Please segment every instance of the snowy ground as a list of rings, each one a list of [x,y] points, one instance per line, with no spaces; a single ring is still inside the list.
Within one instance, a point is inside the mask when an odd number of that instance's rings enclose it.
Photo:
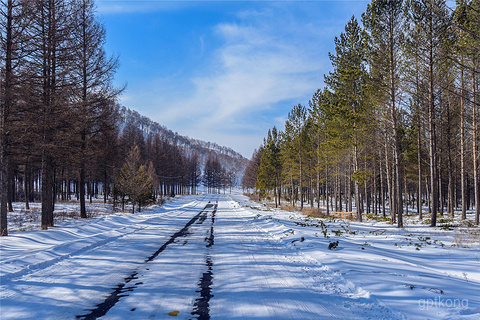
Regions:
[[[211,319],[480,319],[480,244],[477,236],[478,228],[465,232],[415,225],[400,230],[386,223],[375,222],[359,223],[308,218],[300,214],[270,209],[251,202],[242,195],[200,195],[177,198],[161,207],[154,207],[135,215],[124,213],[108,214],[108,208],[97,205],[92,218],[85,220],[67,218],[58,220],[55,228],[45,231],[35,230],[33,216],[29,226],[20,228],[18,223],[13,223],[10,236],[0,239],[1,260],[0,271],[0,319],[126,319]],[[65,205],[57,209],[69,213],[73,205]]]

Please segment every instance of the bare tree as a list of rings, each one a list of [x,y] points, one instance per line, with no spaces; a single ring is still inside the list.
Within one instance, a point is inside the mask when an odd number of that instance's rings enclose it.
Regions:
[[[72,5],[71,1],[63,0],[36,0],[28,3],[32,10],[32,25],[29,30],[29,43],[32,54],[29,59],[33,90],[31,100],[37,106],[36,114],[38,118],[37,131],[40,141],[39,149],[41,156],[42,188],[42,230],[53,226],[53,215],[55,196],[55,173],[56,163],[66,154],[70,152],[70,144],[67,140],[68,121],[71,113],[70,93],[72,89],[73,80],[71,74],[73,62],[71,34],[73,24]]]
[[[99,135],[101,117],[105,117],[105,110],[109,110],[106,101],[115,99],[120,90],[114,90],[111,85],[114,73],[118,65],[118,59],[114,58],[108,59],[103,48],[105,41],[105,28],[95,19],[94,4],[93,0],[76,0],[73,2],[74,8],[74,19],[75,23],[73,31],[75,66],[72,73],[77,85],[75,92],[76,126],[76,137],[78,149],[79,172],[80,214],[82,218],[86,218],[85,197],[85,173],[87,160],[92,157],[94,152],[92,140]]]
[[[0,70],[0,147],[0,204],[0,236],[8,235],[7,220],[7,208],[8,196],[13,191],[9,187],[8,181],[13,179],[13,147],[19,139],[14,135],[20,126],[18,117],[20,102],[20,95],[22,88],[25,61],[27,56],[25,29],[28,25],[28,7],[24,6],[24,2],[17,0],[9,0],[5,1],[1,1],[0,14],[0,59],[1,63]]]

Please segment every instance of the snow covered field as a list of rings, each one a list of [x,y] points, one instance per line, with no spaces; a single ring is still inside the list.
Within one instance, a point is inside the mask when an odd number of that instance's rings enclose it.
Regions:
[[[386,223],[376,222],[359,223],[308,218],[302,214],[270,209],[252,202],[242,195],[200,195],[180,197],[162,207],[153,207],[135,215],[124,213],[108,214],[108,209],[98,205],[96,216],[86,220],[66,218],[57,222],[57,227],[47,231],[34,230],[33,223],[26,229],[31,231],[11,231],[10,236],[1,238],[0,293],[0,319],[7,319],[127,319],[337,319],[480,319],[480,246],[477,227],[470,233],[413,225],[400,230]],[[69,213],[72,205],[65,205],[62,210]]]

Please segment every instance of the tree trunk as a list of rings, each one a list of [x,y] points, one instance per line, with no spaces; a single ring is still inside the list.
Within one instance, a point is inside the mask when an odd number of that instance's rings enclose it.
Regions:
[[[30,169],[28,163],[28,159],[25,165],[24,183],[24,187],[25,205],[25,209],[28,210],[30,209],[29,203],[30,191]]]
[[[378,215],[378,211],[377,194],[377,183],[376,160],[376,156],[375,158],[376,153],[374,153],[373,166],[373,190],[372,194],[373,198],[373,213],[376,215]]]
[[[421,140],[421,125],[420,106],[418,102],[417,108],[418,106],[417,123],[417,157],[418,173],[418,177],[417,200],[417,212],[419,215],[419,219],[421,220],[423,219],[422,200],[422,162],[421,147],[422,149]]]
[[[384,219],[386,217],[385,200],[384,180],[383,173],[382,162],[383,162],[381,158],[379,159],[380,171],[380,199],[382,207],[382,215]]]
[[[7,208],[8,178],[9,162],[9,140],[8,136],[9,128],[9,114],[12,102],[12,94],[13,86],[12,79],[13,73],[12,66],[13,44],[13,0],[8,0],[7,5],[7,17],[5,35],[6,33],[5,44],[5,75],[3,93],[3,102],[1,106],[0,133],[1,137],[0,150],[0,204],[0,236],[8,236]]]
[[[304,203],[303,194],[303,174],[302,159],[301,148],[300,150],[300,167],[299,182],[300,200],[300,210],[303,210],[303,201]]]
[[[385,137],[384,149],[385,151],[385,160],[386,172],[387,190],[389,202],[390,214],[391,216],[393,211],[392,208],[393,204],[392,203],[392,179],[390,171],[389,158],[388,153],[389,155],[388,145],[388,141],[386,129],[384,133]],[[393,217],[392,219],[392,223],[394,221]]]
[[[337,165],[336,170],[337,171],[334,180],[334,198],[335,208],[335,212],[337,212],[339,211],[338,200],[338,193],[339,195],[338,186],[338,167]]]
[[[81,165],[79,181],[79,189],[80,197],[79,195],[80,205],[80,217],[83,218],[87,218],[86,212],[85,197],[85,171],[84,164],[82,161]]]
[[[42,159],[42,205],[41,226],[42,230],[46,230],[49,227],[53,227],[53,214],[54,206],[53,202],[54,194],[54,177],[53,160],[51,156],[47,154],[45,150]]]
[[[362,208],[361,206],[359,184],[357,181],[354,181],[355,185],[354,184],[355,194],[355,201],[357,209],[357,218],[359,222],[362,222]],[[354,171],[358,173],[359,168],[358,161],[358,153],[357,146],[354,146]]]
[[[447,168],[448,172],[448,188],[447,195],[448,193],[447,208],[447,213],[452,220],[454,217],[454,183],[453,170],[452,152],[451,150],[452,148],[450,140],[451,139],[450,134],[450,121],[451,123],[450,114],[450,106],[448,106],[447,113],[448,120],[448,124],[447,129],[448,129],[446,138],[448,147],[447,146],[448,158]]]
[[[476,94],[477,96],[476,83],[476,62],[475,58],[473,62],[472,83],[472,97],[473,101],[472,110],[472,123],[473,131],[472,129],[473,159],[473,165],[474,185],[475,207],[475,223],[478,225],[480,221],[480,192],[479,188],[478,167],[478,159],[477,122],[477,101]]]
[[[395,200],[395,208],[393,216],[397,215],[397,228],[403,228],[403,207],[401,186],[402,182],[401,161],[400,145],[399,143],[397,119],[396,100],[396,87],[395,78],[396,80],[395,72],[396,68],[394,46],[395,45],[393,35],[393,23],[389,23],[389,46],[390,60],[389,58],[390,66],[389,65],[390,73],[390,101],[391,105],[390,108],[393,134],[394,156],[394,161],[395,179],[393,183],[395,188],[394,196]]]
[[[429,120],[429,144],[430,168],[431,202],[432,210],[431,227],[435,227],[436,225],[438,206],[438,184],[437,161],[436,140],[435,117],[434,85],[434,64],[433,49],[432,44],[430,44],[429,53],[429,114],[428,112]]]
[[[326,207],[326,214],[328,217],[330,213],[329,198],[328,190],[329,176],[329,166],[327,163],[325,170],[325,189]]]
[[[437,184],[438,188],[439,198],[439,213],[443,218],[444,212],[444,197],[443,180],[442,171],[439,165],[437,168],[438,180]],[[439,160],[437,160],[437,162],[442,162]]]
[[[461,179],[461,219],[464,220],[466,219],[466,209],[467,203],[466,197],[465,164],[465,113],[464,96],[465,92],[464,87],[465,86],[464,81],[464,71],[462,66],[461,71],[461,76],[460,109],[460,166],[461,173],[460,171]],[[462,63],[463,65],[463,58]]]

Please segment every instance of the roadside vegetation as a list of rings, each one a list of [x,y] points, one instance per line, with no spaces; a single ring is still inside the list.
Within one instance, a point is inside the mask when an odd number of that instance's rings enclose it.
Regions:
[[[391,222],[400,228],[413,221],[431,226],[446,226],[449,222],[443,219],[468,220],[479,226],[480,214],[480,185],[478,175],[478,122],[480,70],[480,1],[458,1],[454,5],[443,0],[403,1],[372,0],[361,17],[353,17],[346,23],[344,32],[334,39],[335,51],[329,54],[333,69],[325,77],[325,87],[316,91],[307,106],[295,105],[289,113],[282,132],[275,127],[268,131],[263,143],[254,153],[243,179],[243,187],[252,191],[262,199],[270,199],[277,208],[288,206],[301,210],[308,206],[322,208],[327,216],[345,215],[358,221],[373,219]]]

